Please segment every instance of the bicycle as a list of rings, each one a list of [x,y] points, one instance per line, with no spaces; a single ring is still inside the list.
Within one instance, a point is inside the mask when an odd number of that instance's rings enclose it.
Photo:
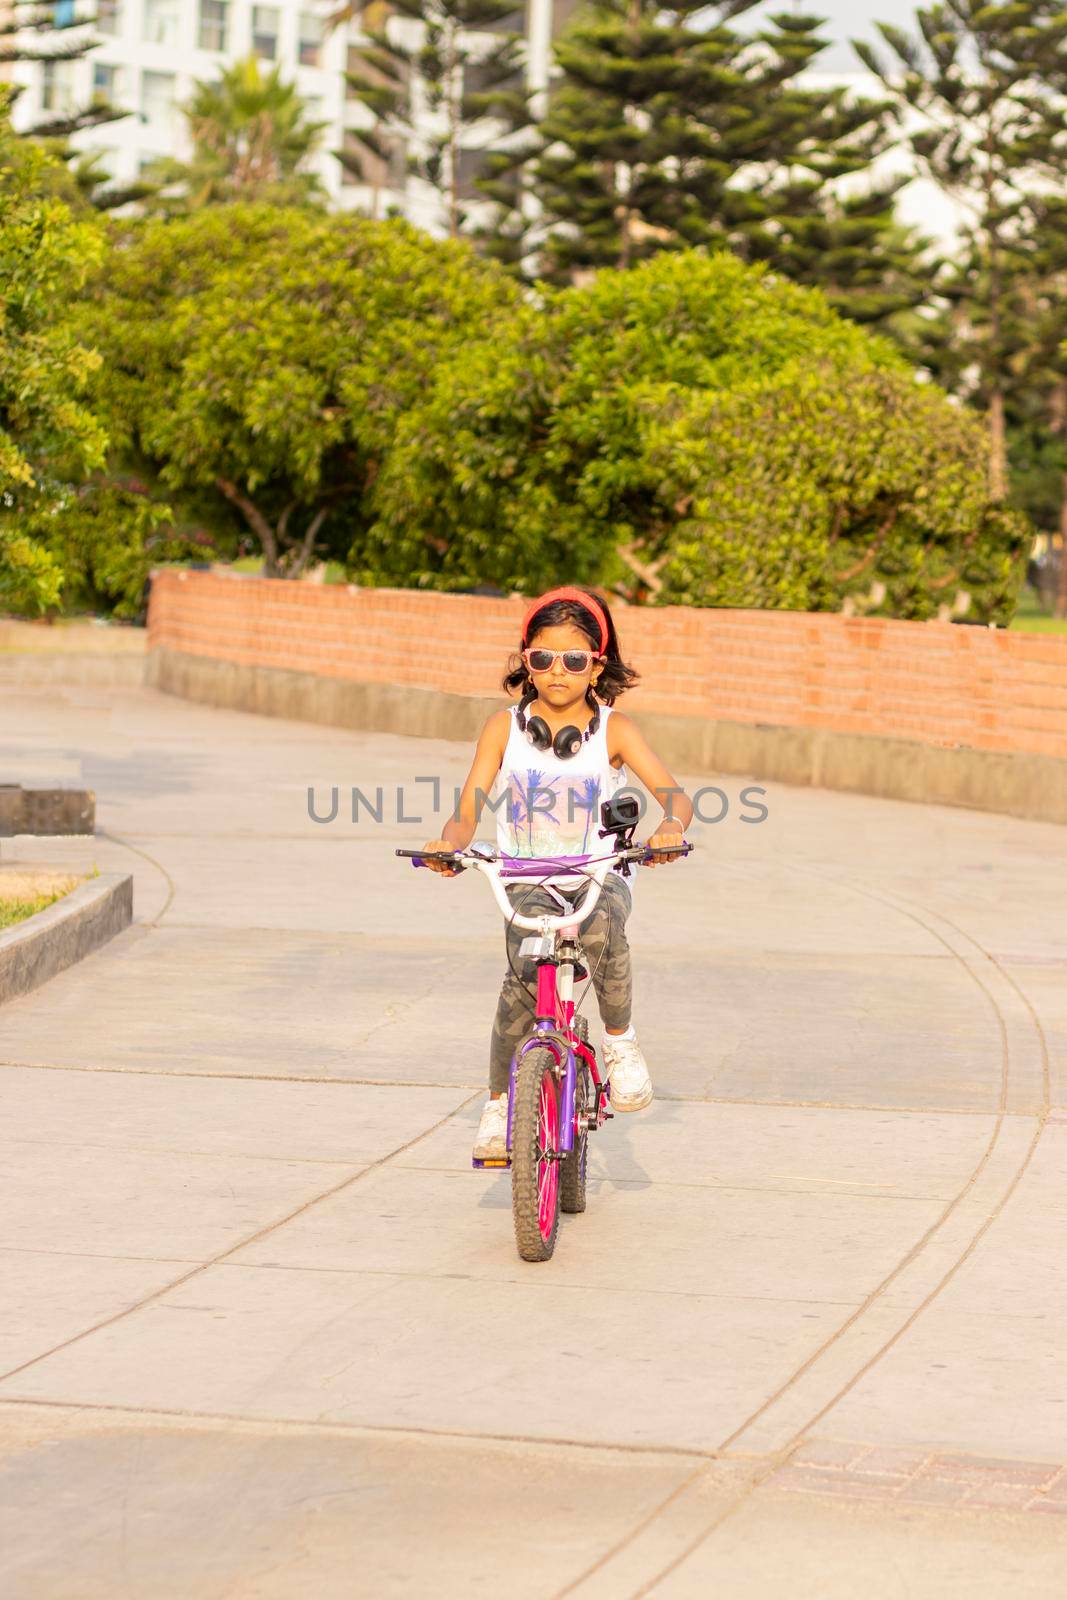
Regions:
[[[578,1214],[586,1210],[588,1137],[611,1119],[609,1080],[602,1076],[586,1019],[575,1011],[574,984],[590,976],[583,962],[578,929],[596,907],[607,874],[617,863],[627,877],[632,863],[668,854],[688,855],[694,847],[688,842],[658,850],[631,844],[636,819],[600,831],[630,837],[602,856],[512,858],[482,844],[433,856],[465,870],[472,867],[485,875],[506,918],[529,933],[520,946],[519,959],[534,960],[537,975],[532,1027],[513,1053],[509,1077],[506,1156],[487,1160],[471,1159],[475,1169],[511,1169],[513,1216],[518,1254],[526,1261],[547,1261],[554,1254],[560,1214]],[[525,916],[508,901],[504,881],[544,882],[549,879],[565,894],[570,881],[586,886],[584,898],[565,913]],[[397,848],[396,855],[424,865],[424,852]],[[603,808],[605,821],[611,816],[609,800]]]

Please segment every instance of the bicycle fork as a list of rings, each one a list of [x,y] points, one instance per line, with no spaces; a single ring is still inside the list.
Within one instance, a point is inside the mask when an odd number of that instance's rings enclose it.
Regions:
[[[570,1154],[574,1146],[577,1067],[575,1049],[561,1031],[571,1025],[574,1013],[573,996],[577,950],[565,946],[558,956],[538,962],[534,1032],[522,1042],[512,1058],[510,1071],[506,1144],[509,1160],[513,1142],[513,1123],[516,1086],[520,1060],[530,1050],[544,1048],[551,1050],[562,1073],[560,1101],[558,1158]]]
[[[575,970],[578,952],[574,947],[538,960],[537,973],[535,1019],[532,1032],[521,1042],[510,1061],[505,1158],[474,1161],[476,1168],[510,1169],[513,1145],[514,1111],[519,1068],[522,1057],[531,1050],[546,1048],[552,1052],[560,1075],[560,1091],[558,1148],[551,1157],[560,1160],[573,1151],[575,1139],[578,1052],[566,1035],[573,1026]],[[594,1099],[589,1129],[599,1127],[611,1114],[607,1107],[609,1086],[601,1080],[593,1051],[585,1044],[580,1049],[593,1081]]]

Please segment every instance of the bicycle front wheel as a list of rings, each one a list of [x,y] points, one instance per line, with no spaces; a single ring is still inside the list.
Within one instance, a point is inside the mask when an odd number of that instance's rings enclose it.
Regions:
[[[560,1208],[560,1170],[559,1149],[561,1088],[551,1050],[534,1048],[521,1058],[517,1074],[512,1133],[512,1200],[516,1242],[521,1259],[541,1262],[550,1259],[555,1248]]]

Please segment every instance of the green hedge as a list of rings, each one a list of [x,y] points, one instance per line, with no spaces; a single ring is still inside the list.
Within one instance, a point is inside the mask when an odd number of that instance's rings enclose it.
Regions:
[[[376,520],[352,556],[364,580],[463,588],[479,580],[528,589],[563,578],[628,586],[641,597],[686,604],[855,610],[921,618],[967,594],[970,616],[1007,621],[1023,574],[1026,527],[1022,519],[990,505],[986,490],[987,445],[979,421],[913,375],[896,349],[837,316],[823,298],[724,255],[665,254],[627,273],[603,271],[588,288],[567,290],[518,309],[508,325],[438,369],[432,388],[404,413],[375,492]]]
[[[1022,577],[1026,524],[987,501],[985,432],[974,418],[914,376],[896,349],[836,315],[824,299],[725,254],[665,253],[629,272],[601,271],[587,287],[525,293],[463,243],[436,241],[405,224],[243,206],[122,228],[78,312],[77,335],[104,355],[93,396],[112,440],[113,460],[170,503],[180,532],[202,519],[223,546],[263,522],[294,547],[321,511],[318,554],[344,558],[358,582],[457,589],[487,582],[528,591],[561,580],[601,583],[636,598],[699,605],[865,610],[921,618],[970,596],[968,616],[1007,621]],[[84,518],[64,545],[83,566],[83,586],[99,588],[88,564],[126,593],[161,530],[142,511],[137,561],[106,560]]]

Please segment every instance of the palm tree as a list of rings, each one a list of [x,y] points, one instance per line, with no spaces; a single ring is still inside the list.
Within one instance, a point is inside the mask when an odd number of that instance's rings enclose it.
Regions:
[[[216,82],[197,82],[191,99],[183,108],[194,150],[188,163],[170,160],[160,163],[154,174],[164,187],[158,203],[168,209],[193,210],[212,203],[240,200],[266,200],[281,204],[316,204],[325,197],[319,176],[305,170],[306,162],[319,146],[326,123],[307,120],[305,103],[293,84],[283,82],[278,67],[264,73],[255,54],[223,70]]]

